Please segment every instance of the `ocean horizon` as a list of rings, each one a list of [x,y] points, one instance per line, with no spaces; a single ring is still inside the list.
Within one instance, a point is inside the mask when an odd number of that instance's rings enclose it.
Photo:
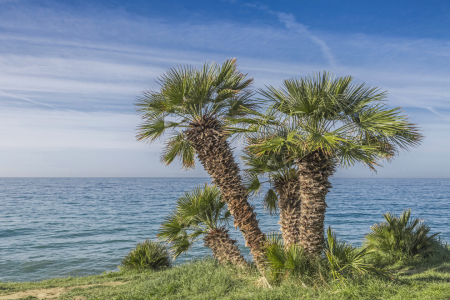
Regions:
[[[38,281],[55,277],[82,276],[117,270],[120,261],[137,243],[147,239],[155,239],[161,221],[174,207],[175,200],[185,192],[211,180],[205,177],[0,177],[0,270],[0,281]],[[327,196],[327,210],[325,224],[335,230],[339,238],[358,246],[373,224],[384,220],[382,214],[389,211],[399,214],[405,209],[411,208],[413,218],[424,219],[431,227],[432,233],[441,232],[440,236],[445,242],[450,240],[449,222],[450,178],[331,178],[333,187]],[[278,217],[268,215],[263,211],[260,199],[252,199],[251,204],[255,205],[263,232],[278,231]],[[196,257],[202,257],[212,254],[200,243],[186,255],[177,260],[177,264]],[[230,233],[238,242],[243,253],[248,256],[248,249],[244,247],[243,235],[231,225]]]

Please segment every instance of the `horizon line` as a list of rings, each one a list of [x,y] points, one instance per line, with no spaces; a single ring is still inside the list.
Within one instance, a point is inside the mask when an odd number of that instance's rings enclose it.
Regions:
[[[0,176],[0,179],[13,179],[26,178],[30,179],[35,178],[53,178],[51,179],[58,178],[175,178],[188,179],[192,178],[199,179],[205,179],[203,178],[211,179],[210,177],[206,177],[192,176],[188,177],[170,176],[13,176],[9,177],[5,176]],[[450,179],[450,177],[380,177],[376,178],[372,177],[329,177],[332,179]]]

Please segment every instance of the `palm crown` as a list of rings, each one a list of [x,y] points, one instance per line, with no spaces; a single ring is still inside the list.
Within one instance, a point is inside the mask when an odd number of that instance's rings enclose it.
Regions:
[[[286,148],[297,160],[314,151],[319,150],[329,157],[337,157],[341,166],[349,166],[357,162],[361,162],[373,169],[381,159],[388,159],[396,154],[399,150],[418,145],[422,137],[418,132],[415,126],[409,122],[406,116],[401,115],[400,108],[389,108],[382,102],[388,95],[377,88],[371,88],[364,84],[352,84],[352,76],[335,78],[329,73],[316,74],[305,78],[284,80],[281,90],[270,86],[265,90],[259,90],[260,94],[271,102],[269,113],[272,120],[280,120],[276,126],[263,126],[262,131],[265,138],[249,148],[258,154],[282,151]]]
[[[233,133],[241,129],[235,125],[241,121],[256,108],[256,103],[252,100],[253,92],[248,89],[253,80],[237,70],[236,59],[229,59],[220,66],[215,63],[210,64],[206,63],[199,70],[188,65],[170,69],[157,80],[160,87],[159,91],[152,90],[144,92],[135,105],[143,121],[138,129],[138,140],[145,140],[152,142],[159,138],[167,131],[171,131],[173,135],[166,143],[165,149],[161,158],[162,162],[169,164],[178,156],[181,160],[184,168],[194,168],[194,158],[195,150],[186,138],[184,130],[209,120],[215,120],[229,133]],[[246,122],[252,122],[249,118]]]

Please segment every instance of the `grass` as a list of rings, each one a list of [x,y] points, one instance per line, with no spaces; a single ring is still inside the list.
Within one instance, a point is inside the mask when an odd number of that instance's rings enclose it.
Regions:
[[[129,300],[138,299],[434,299],[450,299],[450,262],[434,261],[426,263],[412,264],[400,267],[395,271],[397,282],[371,277],[352,282],[345,286],[337,283],[321,284],[317,286],[305,286],[297,280],[292,279],[283,281],[281,285],[270,288],[262,287],[258,284],[260,277],[255,269],[241,270],[219,265],[213,259],[204,259],[164,270],[156,271],[123,270],[119,272],[112,272],[86,277],[53,279],[40,282],[14,283],[0,283],[0,299],[6,295],[29,290],[59,288],[66,288],[65,292],[60,295],[58,299],[109,299],[114,300],[125,299]],[[113,282],[120,282],[125,284],[117,285],[100,285]],[[29,297],[21,299],[40,299]]]

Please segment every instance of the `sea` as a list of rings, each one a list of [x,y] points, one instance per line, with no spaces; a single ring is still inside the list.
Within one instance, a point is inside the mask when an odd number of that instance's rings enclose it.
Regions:
[[[0,178],[0,282],[39,281],[55,277],[83,276],[118,270],[121,260],[138,243],[148,239],[156,240],[158,229],[165,216],[173,209],[176,199],[187,191],[210,182],[210,178]],[[450,241],[450,179],[355,179],[331,178],[333,186],[327,197],[326,227],[331,226],[339,238],[355,245],[360,245],[365,235],[373,224],[383,221],[383,213],[392,212],[398,215],[405,209],[411,209],[413,218],[424,219],[430,226],[433,233],[440,232],[440,238],[444,241]],[[259,197],[250,201],[256,208],[261,229],[265,232],[279,231],[278,217],[264,213]],[[211,255],[210,251],[199,242],[190,252],[176,260],[175,264]],[[230,232],[233,238],[237,239],[243,252],[248,255],[241,233],[230,226]]]

